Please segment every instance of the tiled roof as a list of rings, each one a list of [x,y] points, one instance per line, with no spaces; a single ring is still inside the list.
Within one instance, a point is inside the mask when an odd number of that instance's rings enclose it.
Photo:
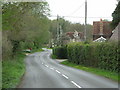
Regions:
[[[71,38],[73,39],[74,38],[73,34],[74,36],[74,32],[67,32],[66,35],[67,35]],[[78,32],[79,37],[81,38],[85,37],[84,36],[82,32]]]
[[[110,24],[111,22],[106,21],[102,21],[103,25],[103,33],[104,35],[108,35],[112,33],[112,29],[110,28]],[[93,24],[93,35],[99,35],[100,33],[100,21],[94,21]]]

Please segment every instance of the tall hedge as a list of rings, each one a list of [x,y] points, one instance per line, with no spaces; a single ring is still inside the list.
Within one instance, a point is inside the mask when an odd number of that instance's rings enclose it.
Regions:
[[[86,66],[95,67],[102,69],[113,71],[118,72],[120,71],[118,65],[119,67],[118,63],[119,65],[118,60],[118,51],[120,51],[119,47],[118,49],[118,44],[116,43],[92,43],[88,44],[87,42],[87,44],[83,43],[72,43],[68,45],[67,48],[68,60],[71,62],[82,65]]]
[[[66,59],[67,57],[67,46],[62,46],[60,47],[54,47],[53,50],[53,55],[54,55],[59,59]]]

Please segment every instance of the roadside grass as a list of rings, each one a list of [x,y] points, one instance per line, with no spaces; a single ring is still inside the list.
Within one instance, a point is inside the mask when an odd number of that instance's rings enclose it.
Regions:
[[[52,60],[53,59],[57,59],[57,56],[52,54],[51,55]]]
[[[17,54],[13,60],[3,60],[2,63],[2,88],[16,88],[16,87],[20,82],[20,80],[25,71],[25,66],[24,61],[25,55],[21,54],[18,54],[18,56]]]
[[[2,60],[0,60],[0,90],[2,89]],[[0,57],[0,59],[1,59],[1,58]]]
[[[40,49],[33,49],[31,53],[44,51],[42,48],[38,48]]]
[[[51,48],[46,48],[49,49],[53,49]]]
[[[103,76],[110,79],[115,81],[120,82],[118,76],[119,76],[118,73],[112,72],[106,70],[102,70],[97,68],[87,67],[80,65],[75,64],[67,61],[64,61],[60,63],[74,68],[75,68],[89,72],[93,73],[100,76]]]

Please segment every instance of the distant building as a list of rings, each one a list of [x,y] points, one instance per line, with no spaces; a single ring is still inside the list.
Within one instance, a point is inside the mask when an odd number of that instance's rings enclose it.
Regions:
[[[82,32],[78,32],[76,31],[74,32],[67,32],[66,35],[71,39],[68,41],[73,42],[78,42],[83,41],[84,36]]]
[[[112,22],[108,21],[102,21],[102,19],[99,21],[94,21],[93,24],[93,40],[95,40],[101,37],[101,36],[106,39],[108,40],[111,36],[112,34],[112,29],[110,27],[110,23]]]
[[[101,36],[101,37],[93,41],[94,42],[105,42],[107,40],[105,38]]]
[[[66,32],[68,33],[64,34],[63,39],[63,44],[66,44],[70,42],[79,42],[83,41],[84,37],[83,33],[82,32],[78,32],[77,31],[73,32]]]

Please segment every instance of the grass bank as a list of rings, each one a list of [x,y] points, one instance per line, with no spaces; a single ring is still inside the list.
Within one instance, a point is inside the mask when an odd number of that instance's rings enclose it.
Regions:
[[[31,53],[44,51],[42,48],[38,48],[40,49],[33,49]]]
[[[25,55],[21,54],[18,55],[17,54],[13,60],[4,60],[2,63],[2,88],[15,88],[19,83],[21,78],[25,71],[25,66],[24,61]]]
[[[107,78],[111,79],[115,81],[119,81],[120,82],[118,77],[118,73],[112,72],[106,70],[96,69],[98,68],[87,67],[83,67],[85,66],[75,64],[67,61],[64,61],[60,63],[74,68],[75,68],[89,72],[93,73],[97,75],[103,76]]]

